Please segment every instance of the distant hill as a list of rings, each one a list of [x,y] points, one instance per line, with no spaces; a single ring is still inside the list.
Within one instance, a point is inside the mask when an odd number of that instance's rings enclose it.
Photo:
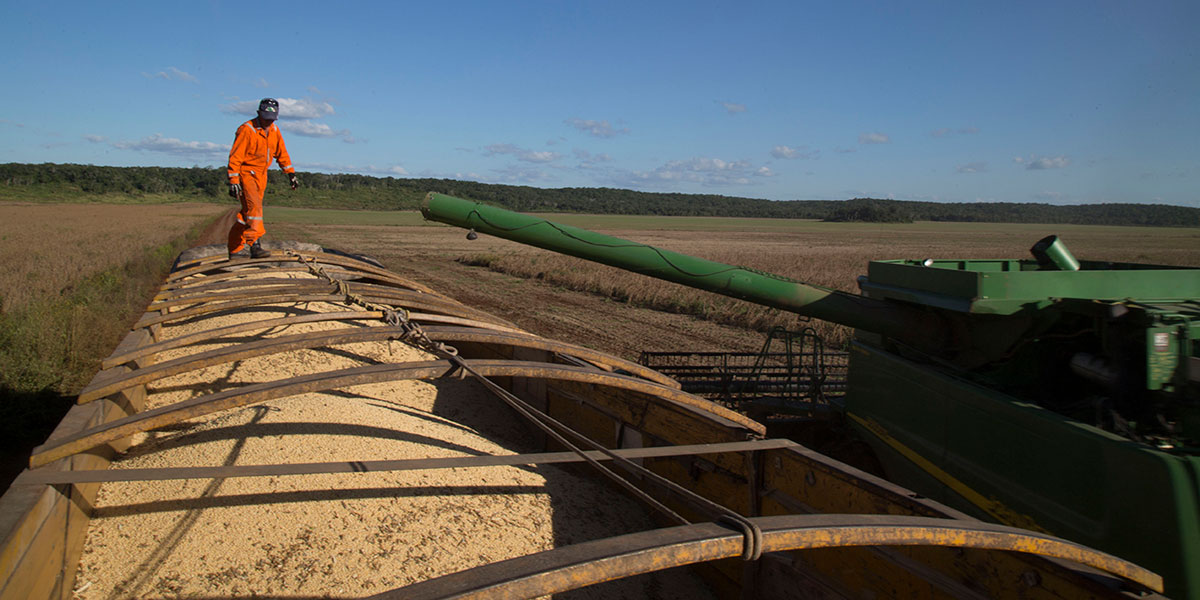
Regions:
[[[548,189],[440,179],[378,177],[343,174],[299,173],[302,184],[300,191],[281,193],[286,183],[281,171],[273,169],[270,176],[276,193],[269,192],[268,203],[283,206],[384,210],[415,209],[426,192],[433,191],[479,200],[523,212],[571,212],[575,213],[787,218],[881,222],[943,221],[1200,227],[1200,209],[1168,205],[1123,203],[1061,206],[1035,203],[945,203],[876,199],[776,201],[718,195],[644,192],[607,188],[566,188]],[[225,196],[225,168],[110,167],[68,164],[32,164],[0,163],[0,196],[27,199],[86,199],[91,195],[118,196],[135,199],[140,196],[167,195],[187,199],[215,199]]]

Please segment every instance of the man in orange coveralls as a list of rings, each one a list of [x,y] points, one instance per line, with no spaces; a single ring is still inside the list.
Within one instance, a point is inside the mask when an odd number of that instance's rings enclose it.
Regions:
[[[260,102],[256,118],[244,123],[237,129],[228,162],[229,194],[241,201],[241,210],[228,236],[228,246],[229,258],[258,258],[269,257],[271,253],[261,247],[259,240],[265,233],[263,222],[263,200],[267,179],[268,168],[274,158],[288,176],[292,190],[298,188],[298,181],[279,129],[274,125],[279,113],[279,104],[274,98],[265,98]]]

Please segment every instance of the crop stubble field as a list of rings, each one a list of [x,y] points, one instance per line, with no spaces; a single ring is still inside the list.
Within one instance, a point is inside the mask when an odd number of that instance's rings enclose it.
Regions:
[[[752,350],[762,343],[762,331],[773,325],[800,327],[797,316],[646,277],[602,265],[487,236],[468,242],[460,229],[422,222],[418,213],[366,213],[346,211],[267,208],[268,235],[305,240],[375,256],[392,268],[479,308],[493,312],[537,333],[591,346],[635,360],[639,350]],[[1200,230],[1173,228],[919,222],[910,224],[826,223],[802,220],[570,215],[544,215],[548,219],[728,264],[751,267],[831,288],[855,292],[857,275],[864,274],[870,260],[905,258],[1026,258],[1033,243],[1048,234],[1058,234],[1079,259],[1154,263],[1185,266],[1200,265]],[[816,321],[809,323],[833,345],[844,343],[850,333],[843,327]],[[661,310],[647,311],[604,299],[618,299]],[[492,273],[471,265],[487,266]],[[577,291],[589,292],[590,301]]]
[[[31,300],[64,293],[88,276],[106,269],[125,265],[150,249],[180,237],[204,218],[216,216],[230,207],[216,204],[186,203],[153,205],[141,204],[57,204],[0,202],[0,309],[7,311],[27,305]]]

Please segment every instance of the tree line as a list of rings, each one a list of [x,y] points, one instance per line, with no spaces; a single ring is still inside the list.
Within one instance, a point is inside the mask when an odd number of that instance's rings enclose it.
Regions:
[[[609,188],[540,188],[443,179],[379,177],[350,174],[299,173],[303,185],[297,192],[285,191],[285,179],[281,171],[273,169],[269,176],[274,187],[268,202],[283,206],[385,210],[416,209],[426,192],[433,191],[477,200],[523,212],[566,212],[573,213],[818,219],[832,221],[901,222],[940,221],[1200,227],[1200,209],[1170,205],[1123,203],[1080,205],[1053,205],[1038,203],[942,203],[863,198],[847,200],[800,200],[778,201],[708,194],[659,193]],[[136,197],[143,195],[177,195],[182,199],[215,200],[226,195],[226,173],[224,168],[116,167],[69,164],[34,164],[0,163],[0,190],[18,188],[48,196],[119,194]]]

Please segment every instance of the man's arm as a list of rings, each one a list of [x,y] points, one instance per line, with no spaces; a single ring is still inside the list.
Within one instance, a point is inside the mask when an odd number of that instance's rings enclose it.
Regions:
[[[281,134],[278,138],[278,144],[275,158],[278,163],[289,179],[290,185],[293,190],[298,189],[298,180],[285,144]]]
[[[237,129],[234,142],[230,152],[227,171],[230,195],[240,199],[241,193],[240,170],[245,160],[245,156],[249,141],[246,132],[247,126],[244,124]]]

